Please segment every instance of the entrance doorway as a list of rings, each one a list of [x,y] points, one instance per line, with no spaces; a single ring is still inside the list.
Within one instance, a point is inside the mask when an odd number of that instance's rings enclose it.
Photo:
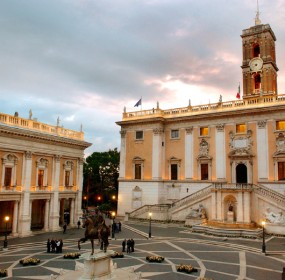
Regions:
[[[247,178],[247,168],[245,164],[238,164],[236,167],[236,183],[240,183],[240,184],[244,183],[244,184],[248,183]]]

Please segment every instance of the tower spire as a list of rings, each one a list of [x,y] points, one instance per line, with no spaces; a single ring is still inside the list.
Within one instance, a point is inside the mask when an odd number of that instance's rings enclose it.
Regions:
[[[261,24],[261,21],[259,17],[260,13],[259,12],[259,4],[258,0],[257,1],[257,10],[255,20],[255,25],[257,25]]]

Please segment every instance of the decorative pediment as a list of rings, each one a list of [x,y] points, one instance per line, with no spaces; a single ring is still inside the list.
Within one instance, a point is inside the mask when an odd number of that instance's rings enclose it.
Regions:
[[[275,154],[285,153],[285,138],[283,133],[279,133],[276,139],[276,152]]]
[[[133,163],[140,164],[138,163],[143,163],[144,161],[145,160],[140,157],[134,157],[133,159]]]
[[[44,158],[39,158],[36,163],[37,168],[38,167],[45,168],[48,166],[48,160]]]
[[[199,155],[198,158],[205,157],[207,157],[209,153],[209,143],[204,139],[202,139],[200,143],[199,151]]]
[[[233,156],[240,157],[251,157],[253,156],[252,149],[253,142],[252,137],[252,131],[250,130],[248,130],[246,135],[244,136],[239,136],[235,135],[232,131],[229,133],[230,137],[230,141],[229,145],[231,150],[229,154],[230,157],[235,157]]]
[[[5,164],[17,164],[18,160],[18,159],[15,155],[11,154],[8,154],[2,158],[2,163]]]

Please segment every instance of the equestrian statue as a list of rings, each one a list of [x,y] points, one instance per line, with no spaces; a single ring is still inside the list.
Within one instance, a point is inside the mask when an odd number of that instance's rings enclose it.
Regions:
[[[105,221],[102,215],[96,215],[95,217],[93,216],[87,216],[83,224],[83,228],[85,228],[85,237],[82,238],[78,240],[78,249],[80,250],[81,248],[80,243],[83,243],[90,239],[91,243],[92,249],[91,255],[95,254],[94,253],[94,239],[98,239],[98,246],[100,243],[100,250],[104,250],[105,253],[109,244],[108,238],[110,235],[110,229],[105,223]]]

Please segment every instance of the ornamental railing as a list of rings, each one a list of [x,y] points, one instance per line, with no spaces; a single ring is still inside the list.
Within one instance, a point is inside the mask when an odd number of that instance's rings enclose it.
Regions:
[[[26,119],[1,113],[0,114],[0,123],[10,126],[22,128],[34,131],[46,133],[62,137],[70,138],[78,140],[84,140],[84,134],[81,130],[80,132],[68,129],[66,129],[60,126],[59,125],[55,126],[50,125],[39,122],[35,119]]]
[[[281,104],[285,104],[285,95],[277,95],[272,93],[261,96],[254,96],[250,98],[239,100],[220,102],[195,106],[190,106],[181,108],[177,108],[165,110],[159,109],[144,110],[132,112],[123,112],[123,120],[134,119],[148,118],[159,117],[169,118],[181,116],[189,116],[203,114],[212,112],[223,111],[230,111],[234,109],[245,109],[264,106],[275,106]]]
[[[282,194],[276,191],[262,185],[254,185],[254,192],[264,197],[267,197],[276,202],[280,205],[283,205],[285,208],[285,195]]]

